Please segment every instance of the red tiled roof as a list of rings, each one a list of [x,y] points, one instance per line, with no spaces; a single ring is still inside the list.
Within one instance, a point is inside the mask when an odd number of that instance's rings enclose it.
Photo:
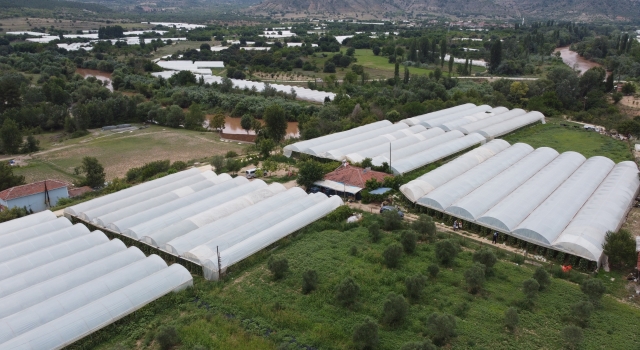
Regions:
[[[0,199],[5,201],[36,194],[45,192],[45,182],[48,191],[69,186],[68,184],[60,181],[54,180],[44,180],[46,181],[42,181],[24,185],[18,186],[13,187],[0,192]]]
[[[68,190],[69,196],[71,198],[93,191],[93,190],[91,187],[87,186],[82,186],[84,187],[73,188]]]
[[[332,172],[325,175],[324,179],[327,180],[343,183],[347,185],[353,186],[361,188],[366,188],[365,184],[367,180],[374,178],[379,182],[383,181],[385,177],[393,175],[386,173],[364,169],[347,164],[346,166],[341,166]]]

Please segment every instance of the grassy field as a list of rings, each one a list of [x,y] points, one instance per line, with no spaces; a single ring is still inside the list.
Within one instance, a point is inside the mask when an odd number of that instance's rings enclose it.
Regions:
[[[123,176],[130,168],[140,166],[148,162],[165,159],[186,161],[207,159],[216,154],[225,154],[229,149],[241,154],[246,146],[231,142],[221,142],[217,133],[201,132],[152,126],[146,129],[121,133],[103,132],[99,130],[93,130],[91,134],[81,138],[59,141],[56,134],[37,135],[41,142],[42,151],[31,156],[23,158],[26,165],[15,169],[15,173],[26,176],[27,182],[53,178],[68,181],[72,181],[78,178],[74,174],[73,169],[81,164],[82,158],[86,156],[96,157],[105,168],[107,179]]]
[[[277,248],[256,255],[236,268],[223,283],[209,283],[197,277],[195,291],[187,292],[197,294],[197,299],[186,297],[170,306],[156,307],[157,313],[144,324],[144,329],[131,335],[118,331],[117,327],[102,331],[97,337],[108,339],[95,348],[110,349],[119,343],[124,348],[155,349],[154,344],[145,347],[145,339],[152,339],[157,325],[174,325],[183,344],[177,349],[194,349],[198,345],[204,348],[231,348],[230,340],[243,338],[242,345],[252,344],[252,349],[297,349],[301,346],[309,346],[315,349],[352,349],[352,328],[368,317],[381,320],[384,300],[390,292],[405,294],[405,277],[426,273],[427,267],[436,262],[433,244],[420,243],[415,253],[403,256],[399,268],[389,269],[383,265],[382,253],[387,246],[399,239],[397,232],[385,234],[379,243],[370,243],[366,227],[329,225],[326,220],[305,229],[303,234],[282,241]],[[425,321],[432,312],[455,314],[458,335],[447,348],[458,349],[559,349],[563,347],[561,334],[570,305],[584,299],[579,286],[564,280],[554,279],[550,287],[541,293],[531,311],[519,309],[520,327],[515,334],[506,331],[503,325],[504,310],[512,306],[518,307],[524,298],[522,282],[533,275],[533,267],[500,260],[494,268],[496,274],[486,280],[484,291],[475,296],[468,293],[463,275],[472,262],[472,251],[479,246],[464,240],[462,250],[452,268],[441,267],[437,279],[429,278],[421,298],[411,304],[406,322],[395,329],[379,324],[380,349],[398,349],[406,342],[422,340],[426,337]],[[640,320],[640,310],[605,295],[601,307],[594,312],[589,325],[584,331],[584,349],[632,349],[640,338],[634,331]],[[334,287],[349,275],[361,288],[355,307],[347,308],[338,305],[334,298]],[[270,255],[288,260],[290,269],[283,280],[275,282],[265,266]],[[301,293],[301,274],[308,269],[316,270],[319,277],[319,288],[307,296]],[[135,320],[120,324],[121,328],[131,329]],[[609,288],[616,287],[602,274],[601,278]],[[497,256],[507,259],[507,253],[499,252]],[[352,245],[358,250],[354,256],[350,252]]]
[[[616,140],[610,137],[593,132],[583,130],[581,125],[555,119],[547,119],[547,124],[536,124],[532,126],[521,129],[502,138],[511,143],[520,142],[526,143],[536,148],[544,146],[550,147],[560,152],[571,151],[575,151],[580,153],[586,157],[599,156],[605,156],[617,162],[633,159],[630,147],[627,142]],[[569,124],[569,127],[560,125],[560,123]],[[579,128],[573,128],[574,124]]]

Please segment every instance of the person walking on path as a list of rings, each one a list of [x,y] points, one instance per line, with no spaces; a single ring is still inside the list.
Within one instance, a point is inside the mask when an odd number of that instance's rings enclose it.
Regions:
[[[498,233],[497,231],[494,231],[492,242],[494,244],[496,244],[497,243]]]

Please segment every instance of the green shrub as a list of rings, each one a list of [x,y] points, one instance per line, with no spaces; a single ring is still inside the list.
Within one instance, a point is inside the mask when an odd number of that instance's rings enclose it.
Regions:
[[[608,256],[608,260],[611,266],[621,268],[630,266],[634,266],[637,262],[637,254],[635,250],[635,239],[627,230],[621,230],[617,232],[607,232],[605,238],[605,243],[603,247],[603,253]]]
[[[377,323],[368,317],[363,323],[356,326],[354,330],[353,337],[353,342],[357,350],[358,349],[364,350],[367,349],[373,349],[377,346],[379,342],[378,333],[378,327]]]
[[[531,278],[524,281],[523,282],[523,292],[528,300],[532,301],[536,299],[539,291],[540,289],[540,284],[535,279]]]
[[[606,291],[606,288],[603,283],[600,279],[591,278],[584,281],[581,285],[581,289],[582,291],[594,305],[598,305],[602,297]]]
[[[435,238],[436,230],[436,226],[433,218],[427,215],[422,214],[417,217],[419,218],[411,224],[411,228],[420,235],[421,240],[427,240],[431,241]]]
[[[402,228],[402,220],[398,214],[398,213],[392,210],[387,210],[389,211],[386,211],[381,214],[383,221],[383,223],[382,228],[386,231],[394,231]]]
[[[458,248],[456,242],[450,239],[445,239],[447,240],[442,240],[437,242],[435,246],[435,256],[439,263],[443,265],[448,266],[452,265],[458,253]]]
[[[327,220],[334,222],[344,222],[350,217],[353,215],[353,211],[350,207],[346,205],[341,205],[343,206],[340,206],[328,215],[326,216]]]
[[[413,276],[405,278],[405,284],[407,296],[411,299],[416,300],[420,299],[423,290],[426,284],[426,278],[421,275],[417,275]]]
[[[383,253],[383,257],[385,262],[385,265],[390,268],[396,268],[399,264],[403,249],[398,243],[393,243],[387,247]]]
[[[519,317],[517,312],[517,308],[511,307],[505,311],[505,315],[504,322],[505,326],[512,332],[516,330],[519,323]]]
[[[335,291],[335,296],[337,300],[341,305],[346,307],[350,306],[354,304],[358,295],[360,291],[360,286],[350,277],[346,277],[341,283],[336,286]]]
[[[402,324],[405,320],[409,310],[409,306],[405,299],[400,295],[394,293],[390,293],[387,297],[383,307],[383,315],[382,322],[387,325],[394,327]]]
[[[373,243],[377,243],[381,239],[382,235],[379,224],[374,222],[370,225],[369,225],[368,229],[370,238]]]
[[[225,158],[234,158],[238,156],[238,153],[232,150],[228,151],[225,155]]]
[[[454,316],[448,314],[444,314],[432,313],[428,318],[426,324],[427,333],[429,334],[434,343],[439,346],[443,346],[449,342],[449,340],[457,336],[456,327],[456,321]]]
[[[475,294],[481,290],[484,284],[485,280],[485,265],[475,262],[469,269],[465,271],[464,275],[465,279],[468,289],[471,294]]]
[[[537,281],[539,285],[539,289],[542,290],[546,289],[551,283],[551,279],[549,273],[542,267],[538,267],[534,273],[533,278]]]
[[[439,272],[439,268],[437,265],[433,264],[427,268],[427,270],[429,274],[432,278],[436,278]]]
[[[478,250],[473,253],[473,261],[481,264],[487,267],[485,271],[487,276],[493,275],[493,267],[497,261],[497,257],[492,249],[484,248],[479,250]]]
[[[574,325],[570,325],[565,327],[562,331],[562,336],[566,346],[570,349],[575,349],[579,348],[583,341],[583,333],[582,329]]]
[[[302,290],[303,294],[307,294],[311,292],[312,291],[316,290],[318,283],[318,275],[316,271],[314,270],[308,270],[303,273],[302,277],[303,281],[302,286]]]
[[[272,273],[275,280],[278,280],[282,278],[288,270],[289,268],[287,259],[274,259],[272,255],[268,261],[267,266],[271,273]]]
[[[558,252],[555,257],[556,261],[557,261],[561,264],[564,264],[565,257],[565,253],[561,252]]]
[[[224,172],[224,168],[225,160],[223,156],[221,155],[214,155],[210,161],[211,166],[214,168],[215,172],[219,174],[220,173]]]
[[[352,246],[351,246],[349,250],[349,254],[352,256],[356,256],[358,252],[358,250],[356,246],[354,245]]]
[[[584,328],[588,325],[591,314],[594,308],[590,302],[586,301],[582,301],[572,305],[570,309],[570,313],[569,318],[575,323],[579,326]]]
[[[417,237],[416,233],[412,231],[406,230],[401,233],[401,235],[400,240],[404,250],[406,253],[411,254],[415,251],[417,243]]]
[[[143,166],[136,168],[132,168],[128,170],[126,174],[126,178],[127,182],[142,182],[147,180],[151,178],[160,173],[167,172],[170,168],[170,160],[160,160],[144,164]]]
[[[178,335],[175,328],[170,326],[162,327],[158,330],[155,338],[156,342],[160,345],[160,350],[168,350],[172,348],[180,342]]]
[[[515,263],[519,265],[520,265],[524,264],[525,260],[524,256],[516,253],[513,254],[511,261]]]
[[[437,350],[437,348],[431,341],[427,340],[426,341],[420,342],[412,342],[404,344],[400,349],[401,350]]]

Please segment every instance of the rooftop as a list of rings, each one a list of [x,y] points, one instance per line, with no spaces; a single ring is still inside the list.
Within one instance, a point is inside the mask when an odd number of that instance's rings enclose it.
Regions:
[[[341,166],[337,169],[325,175],[324,179],[336,182],[343,183],[347,185],[362,188],[366,188],[365,184],[367,180],[374,178],[379,182],[383,182],[384,177],[391,176],[390,174],[352,166],[347,163],[345,165]]]
[[[0,192],[0,199],[6,201],[11,200],[44,192],[45,190],[45,182],[47,190],[52,190],[70,186],[67,183],[55,180],[46,180],[44,181],[36,182],[24,185],[18,186],[13,187]]]

